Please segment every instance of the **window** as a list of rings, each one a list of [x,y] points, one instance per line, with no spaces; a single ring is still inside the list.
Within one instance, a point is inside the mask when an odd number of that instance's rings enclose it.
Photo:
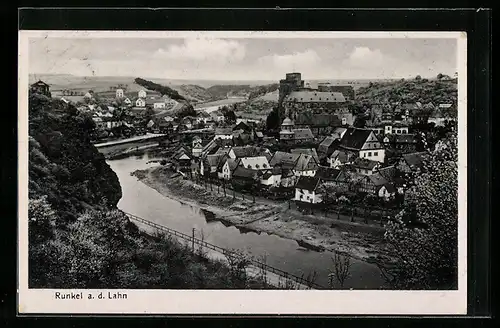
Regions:
[[[311,198],[308,196],[307,195],[306,200],[309,200]]]
[[[370,152],[368,152],[368,157],[371,157],[372,153]]]
[[[255,166],[258,170],[259,166],[257,163]]]
[[[378,152],[374,152],[374,156],[378,156]]]
[[[265,169],[267,166],[267,164],[264,163],[263,166]]]
[[[251,169],[251,165],[250,164],[246,167],[249,169]]]
[[[365,154],[364,152],[363,157],[366,157],[366,153]]]

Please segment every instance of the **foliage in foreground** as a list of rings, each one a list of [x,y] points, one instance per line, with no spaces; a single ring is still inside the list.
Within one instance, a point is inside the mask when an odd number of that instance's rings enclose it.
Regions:
[[[392,284],[399,289],[457,289],[458,241],[458,206],[457,197],[458,193],[457,140],[454,136],[445,142],[445,147],[428,155],[420,172],[415,176],[414,185],[410,188],[405,196],[404,210],[397,216],[396,221],[387,224],[386,240],[394,247],[394,255],[398,260],[395,267],[389,270]]]

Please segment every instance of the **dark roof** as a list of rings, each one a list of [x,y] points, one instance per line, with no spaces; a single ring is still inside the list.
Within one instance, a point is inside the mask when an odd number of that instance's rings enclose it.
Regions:
[[[294,154],[280,151],[276,151],[271,159],[270,164],[272,166],[279,165],[279,163],[282,167],[286,167],[291,168],[295,167],[295,164],[300,156],[300,154]]]
[[[223,156],[226,156],[222,154],[218,154],[216,155],[209,155],[206,157],[206,161],[209,166],[212,167],[218,167],[219,162]]]
[[[319,162],[318,153],[317,155],[316,149],[312,148],[297,148],[295,149],[291,149],[290,153],[291,152],[293,154],[305,154],[311,156],[318,162]]]
[[[232,135],[232,133],[233,133],[231,128],[218,128],[215,130],[215,134],[218,135]]]
[[[249,131],[251,131],[252,127],[246,123],[242,121],[241,121],[233,127],[233,131],[241,129],[248,132]]]
[[[41,80],[38,80],[38,81],[32,84],[31,86],[37,86],[41,85],[45,86],[49,86],[49,85]]]
[[[375,186],[381,186],[389,182],[379,173],[375,173],[366,177],[368,181],[372,182]]]
[[[382,168],[380,168],[376,171],[379,173],[383,176],[389,181],[392,181],[394,178],[396,174],[396,170],[394,166],[395,165],[393,165]]]
[[[338,159],[341,163],[345,163],[349,161],[350,157],[349,153],[345,151],[341,150],[336,150],[332,153],[331,158],[336,159]]]
[[[309,112],[302,112],[298,114],[295,120],[295,125],[307,125],[311,127],[316,127],[337,126],[341,126],[342,122],[337,115],[327,114],[316,114]]]
[[[262,174],[260,171],[256,170],[248,169],[242,166],[237,166],[232,175],[234,176],[232,177],[239,177],[243,178],[252,179],[256,175],[258,176]]]
[[[318,149],[318,151],[325,153],[327,153],[329,149],[334,143],[337,139],[332,136],[328,136],[323,139],[323,141],[319,144]]]
[[[367,169],[371,170],[376,167],[379,163],[375,161],[370,160],[363,158],[356,158],[352,165],[354,167],[363,169]]]
[[[382,186],[386,186],[385,187],[389,193],[395,193],[396,191],[396,190],[395,186],[391,183],[386,183]]]
[[[293,129],[294,137],[295,140],[299,140],[312,139],[314,138],[314,136],[309,128],[303,128],[301,129]]]
[[[298,181],[295,186],[295,188],[299,189],[303,189],[311,191],[314,191],[317,187],[319,183],[319,178],[315,177],[304,176],[300,176]]]
[[[319,166],[316,172],[315,176],[320,179],[324,181],[334,181],[338,178],[342,171],[341,170],[323,166]]]
[[[340,146],[345,148],[350,149],[360,150],[369,136],[372,132],[372,130],[366,129],[352,128],[348,128],[344,134],[340,142]]]
[[[263,174],[262,179],[266,180],[268,179],[273,175],[272,172],[268,171],[267,172]]]
[[[318,164],[317,163],[313,156],[308,155],[304,154],[300,154],[299,158],[298,159],[295,164],[295,169],[298,170],[310,170],[317,169]]]
[[[237,158],[245,157],[249,157],[258,156],[260,152],[256,147],[252,146],[243,146],[239,147],[233,147],[232,150]]]
[[[425,156],[425,152],[420,152],[416,153],[412,153],[403,155],[403,158],[406,163],[410,166],[418,166],[422,165],[423,157],[424,154]]]

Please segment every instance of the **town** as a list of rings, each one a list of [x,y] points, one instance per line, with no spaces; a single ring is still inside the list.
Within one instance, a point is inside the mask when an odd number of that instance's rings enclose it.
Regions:
[[[194,110],[190,104],[182,103],[156,91],[141,89],[137,93],[125,92],[122,85],[109,92],[96,94],[90,89],[76,105],[77,110],[91,115],[96,126],[94,140],[112,140],[151,133],[166,135],[159,147],[163,163],[185,178],[201,184],[210,184],[224,189],[229,188],[252,197],[291,202],[303,212],[311,213],[333,209],[350,213],[352,218],[362,216],[364,222],[374,218],[380,222],[396,212],[404,200],[405,190],[419,171],[425,154],[439,148],[442,139],[456,128],[456,103],[393,103],[389,102],[370,104],[370,108],[356,100],[356,92],[352,86],[321,83],[315,88],[304,82],[300,73],[288,73],[279,83],[278,103],[269,116],[275,115],[279,125],[273,129],[268,122],[235,117],[234,106],[221,106],[215,111]],[[50,96],[49,86],[39,80],[31,89]],[[69,104],[68,96],[63,94],[59,100]],[[452,78],[439,76],[440,80]]]

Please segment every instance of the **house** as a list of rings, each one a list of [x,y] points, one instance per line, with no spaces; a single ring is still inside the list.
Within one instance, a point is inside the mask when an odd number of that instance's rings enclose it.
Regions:
[[[328,159],[331,168],[339,168],[344,165],[352,163],[354,155],[352,153],[342,150],[335,150]]]
[[[176,155],[172,158],[173,162],[175,162],[176,166],[178,170],[183,171],[190,170],[191,166],[191,158],[188,154],[187,152],[183,152]]]
[[[414,153],[404,154],[400,159],[397,164],[396,167],[401,171],[405,173],[408,173],[413,172],[421,168],[423,164],[423,161],[425,154],[426,156],[426,152],[416,152]]]
[[[188,129],[192,129],[193,125],[196,121],[196,118],[191,116],[187,116],[181,119],[181,124],[187,125]]]
[[[282,166],[277,166],[281,171],[280,182],[280,186],[286,188],[294,187],[297,181],[297,177],[293,172],[293,170],[281,167]]]
[[[44,95],[48,97],[51,97],[50,88],[50,86],[46,83],[40,80],[31,85],[30,87],[30,91],[34,93],[38,93]]]
[[[276,151],[271,158],[269,162],[269,164],[273,167],[279,165],[280,167],[293,170],[295,166],[297,161],[301,154],[294,154],[280,151]]]
[[[208,155],[200,161],[200,174],[204,176],[210,176],[214,177],[214,176],[218,177],[217,170],[219,164],[222,159],[222,158],[227,155],[222,154],[219,154],[215,155]]]
[[[290,152],[293,154],[305,154],[313,157],[316,162],[319,163],[319,158],[315,148],[296,148],[295,149],[291,149]]]
[[[233,131],[240,130],[242,130],[247,133],[251,133],[253,131],[253,127],[243,121],[242,120],[233,127]]]
[[[296,128],[309,128],[314,136],[329,134],[335,127],[339,127],[343,125],[343,121],[335,114],[321,113],[303,112],[299,112],[294,120]],[[346,120],[344,125],[348,123]]]
[[[138,98],[146,98],[147,96],[146,90],[139,90],[138,93]]]
[[[318,147],[318,151],[319,155],[323,158],[328,157],[334,152],[338,145],[340,138],[336,138],[333,136],[326,136],[323,140],[319,145]]]
[[[259,147],[251,146],[236,146],[231,148],[229,152],[229,156],[232,158],[255,157],[256,156],[265,156],[268,160],[269,161],[272,156],[272,155],[268,149]]]
[[[404,134],[400,135],[389,135],[384,137],[383,141],[385,146],[391,148],[399,153],[411,153],[416,151],[418,140],[417,136],[414,134]]]
[[[354,169],[356,173],[363,175],[369,175],[374,174],[374,173],[380,166],[380,162],[375,161],[364,158],[356,158],[352,164],[351,163],[351,168],[353,168]]]
[[[354,153],[361,158],[365,158],[383,163],[385,160],[385,150],[382,144],[378,139],[373,131],[369,129],[353,128],[348,128],[341,139],[339,144],[339,148]]]
[[[219,139],[233,139],[233,132],[231,128],[217,128],[215,131],[215,133],[214,140]]]
[[[396,189],[392,182],[388,180],[382,175],[380,173],[376,173],[365,177],[359,182],[359,187],[358,191],[361,192],[376,195],[387,200],[395,196],[396,192]]]
[[[219,149],[224,148],[228,148],[233,147],[234,143],[232,139],[216,139],[214,138],[203,147],[200,158],[204,158],[208,155],[216,153]]]
[[[342,139],[342,138],[347,130],[347,128],[343,127],[336,127],[332,132],[331,136],[334,138],[339,140]]]
[[[123,102],[127,105],[129,106],[133,103],[132,102],[129,98],[125,98]]]
[[[341,189],[347,191],[349,188],[349,181],[346,173],[342,170],[323,166],[319,166],[315,175],[316,178],[320,179],[320,183],[324,185],[339,187]]]
[[[304,154],[300,154],[300,155],[297,160],[293,169],[294,170],[294,174],[298,176],[314,176],[318,167],[319,163],[317,162],[313,156],[308,155]]]
[[[314,136],[312,132],[309,128],[295,128],[294,130],[293,128],[294,138],[293,140],[298,143],[302,142],[304,143],[308,142],[312,142],[314,140]]]
[[[300,176],[295,186],[295,195],[294,200],[300,202],[315,204],[322,202],[322,195],[318,192],[318,188],[320,185],[320,179],[316,177],[306,176]]]
[[[239,164],[239,159],[227,158],[226,158],[222,166],[221,173],[219,177],[220,178],[226,180],[231,180],[233,170],[234,171]]]
[[[124,97],[124,93],[123,89],[116,89],[116,98],[122,98]]]
[[[192,156],[196,158],[200,157],[202,152],[203,147],[201,138],[194,138],[192,142]]]
[[[142,98],[138,98],[135,102],[135,106],[141,108],[142,108],[146,107],[146,103],[144,99]]]
[[[258,170],[249,169],[239,164],[234,170],[232,174],[231,181],[233,188],[241,190],[251,190],[258,186],[263,175],[262,171]]]
[[[217,122],[223,122],[225,118],[223,117],[225,116],[220,113],[216,112],[211,112],[210,115],[212,119],[212,121]]]
[[[267,159],[265,156],[258,156],[256,157],[246,157],[240,158],[239,165],[249,169],[256,170],[265,171],[270,169],[271,168]]]
[[[261,184],[267,187],[278,187],[281,185],[281,181],[282,169],[278,166],[276,166],[269,170],[265,171],[262,177],[261,178]]]

